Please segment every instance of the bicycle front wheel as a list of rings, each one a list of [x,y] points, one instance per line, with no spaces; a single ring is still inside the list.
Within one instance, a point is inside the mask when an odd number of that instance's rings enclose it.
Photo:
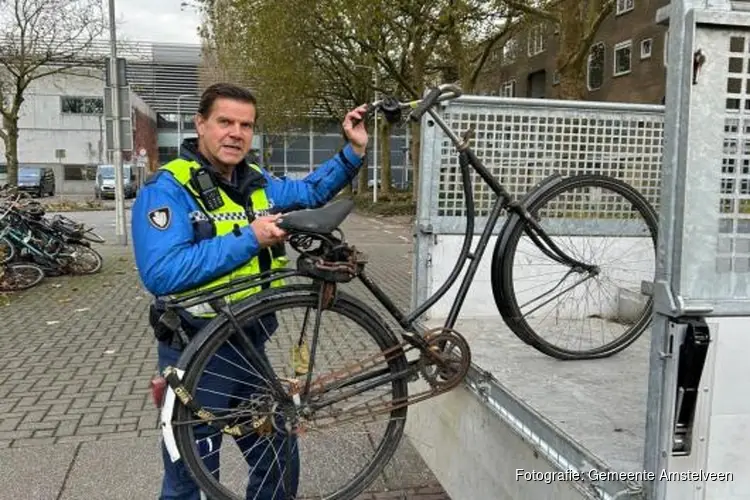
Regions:
[[[317,343],[313,342],[319,296],[316,288],[289,290],[278,289],[235,306],[237,319],[243,328],[253,345],[262,346],[263,355],[275,374],[269,377],[241,344],[227,319],[215,320],[204,334],[206,340],[186,364],[184,386],[198,404],[230,425],[245,425],[246,431],[232,436],[198,422],[196,415],[183,405],[177,405],[173,424],[178,450],[201,490],[213,499],[267,498],[272,499],[302,498],[351,499],[366,489],[379,475],[396,451],[404,430],[406,412],[408,363],[395,336],[370,308],[340,291],[331,304],[322,311]],[[301,401],[295,404],[276,395],[272,387],[280,384],[288,395],[297,394]],[[309,391],[305,391],[308,371],[311,379]]]
[[[605,357],[621,351],[634,342],[649,325],[652,313],[652,299],[642,296],[640,289],[642,280],[653,281],[655,270],[658,222],[656,213],[644,197],[630,185],[615,178],[599,175],[579,175],[564,180],[527,207],[529,212],[556,246],[568,256],[582,263],[597,266],[597,271],[592,273],[560,263],[544,253],[531,237],[524,222],[515,225],[508,236],[507,245],[501,248],[498,243],[493,257],[491,281],[496,304],[507,324],[519,338],[545,354],[563,360]]]
[[[40,283],[45,277],[44,271],[38,266],[33,264],[26,264],[16,263],[7,265],[2,269],[0,269],[0,291],[18,291],[28,289],[33,287]]]

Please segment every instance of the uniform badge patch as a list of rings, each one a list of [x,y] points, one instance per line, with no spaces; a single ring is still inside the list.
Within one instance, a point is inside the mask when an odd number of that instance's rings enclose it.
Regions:
[[[158,229],[162,230],[166,229],[169,225],[171,221],[171,213],[169,207],[163,207],[149,212],[148,217],[151,224]]]

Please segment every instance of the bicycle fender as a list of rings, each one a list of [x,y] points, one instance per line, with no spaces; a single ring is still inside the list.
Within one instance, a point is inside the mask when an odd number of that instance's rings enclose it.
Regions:
[[[553,174],[540,182],[518,202],[523,207],[527,207],[532,204],[538,199],[565,179],[561,174]],[[524,222],[519,215],[515,213],[511,213],[502,227],[499,238],[496,245],[495,255],[501,256],[505,254],[505,250],[507,246],[510,235],[517,225]]]
[[[222,313],[215,317],[194,336],[183,350],[177,362],[174,366],[177,370],[186,371],[196,354],[215,333],[214,323],[222,324],[224,322]],[[254,294],[240,302],[236,303],[232,307],[235,313],[240,309],[246,309],[264,300],[270,300],[280,295],[291,294],[302,292],[317,292],[317,288],[313,285],[305,284],[289,284],[280,288],[270,288],[261,292]]]
[[[176,444],[173,429],[171,423],[173,415],[176,396],[172,388],[168,384],[160,414],[160,422],[163,440],[166,449],[173,463],[180,459],[180,454]],[[176,371],[180,381],[184,375],[184,370],[178,369]]]

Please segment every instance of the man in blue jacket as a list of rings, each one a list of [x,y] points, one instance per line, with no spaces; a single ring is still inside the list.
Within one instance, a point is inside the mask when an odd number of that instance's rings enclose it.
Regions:
[[[229,84],[215,84],[203,92],[195,120],[198,138],[184,140],[178,158],[160,168],[142,187],[132,209],[132,236],[136,263],[144,287],[156,297],[150,311],[151,323],[158,342],[158,363],[160,372],[167,366],[176,364],[184,346],[179,336],[159,325],[158,319],[163,311],[159,297],[176,296],[217,285],[237,277],[254,274],[286,263],[283,248],[285,232],[274,223],[280,214],[294,209],[319,207],[328,202],[356,176],[366,149],[368,137],[363,121],[365,106],[350,111],[342,123],[348,142],[344,148],[302,180],[279,179],[245,160],[251,146],[257,115],[256,99],[248,90]],[[293,498],[296,493],[299,469],[296,445],[290,464],[281,446],[273,453],[267,451],[267,446],[253,446],[256,436],[245,436],[237,443],[246,456],[250,471],[247,489],[248,497],[264,500]],[[243,386],[262,384],[259,380],[248,383],[247,370],[234,368],[232,349],[227,345],[216,352],[228,361],[221,369],[222,385],[199,401],[204,407],[229,408],[233,401],[247,396],[233,380],[243,379]],[[160,499],[199,500],[200,493],[181,460],[173,462],[162,443],[164,474]],[[221,436],[206,426],[194,434],[208,470],[218,471]],[[216,314],[211,308],[198,305],[189,310],[181,319],[183,329],[190,338]],[[273,318],[265,318],[270,324],[245,326],[247,334],[262,353],[268,333],[276,327]],[[285,491],[285,479],[279,479],[288,466],[293,470],[292,491]],[[228,297],[235,303],[253,292],[243,291]]]

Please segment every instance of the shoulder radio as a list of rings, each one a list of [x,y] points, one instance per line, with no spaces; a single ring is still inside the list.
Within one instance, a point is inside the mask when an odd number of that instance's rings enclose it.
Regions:
[[[191,180],[194,187],[198,193],[203,203],[209,211],[215,210],[223,206],[224,204],[220,191],[209,171],[204,168],[201,168],[194,172]]]

